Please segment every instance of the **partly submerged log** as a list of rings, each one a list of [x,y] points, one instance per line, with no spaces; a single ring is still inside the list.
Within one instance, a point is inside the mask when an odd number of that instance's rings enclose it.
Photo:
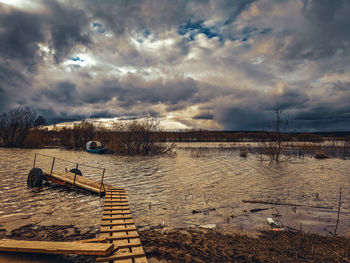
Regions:
[[[315,206],[305,205],[301,204],[285,203],[280,202],[276,201],[272,201],[256,200],[242,200],[242,202],[247,203],[256,203],[263,204],[280,205],[291,206],[306,207],[313,208],[328,209],[333,210],[333,207]]]

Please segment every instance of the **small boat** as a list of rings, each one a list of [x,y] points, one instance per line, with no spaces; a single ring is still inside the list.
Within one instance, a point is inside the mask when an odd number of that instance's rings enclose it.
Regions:
[[[86,145],[86,151],[90,153],[97,154],[103,154],[107,153],[107,148],[102,147],[102,146],[101,142],[97,141],[88,141]]]

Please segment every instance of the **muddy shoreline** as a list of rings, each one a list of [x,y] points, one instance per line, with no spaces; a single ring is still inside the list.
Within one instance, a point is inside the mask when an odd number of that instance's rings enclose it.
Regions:
[[[350,238],[325,236],[300,232],[282,231],[278,232],[272,231],[263,231],[253,235],[234,232],[222,232],[215,229],[188,228],[168,229],[152,229],[140,231],[141,240],[148,259],[152,262],[270,262],[350,262]],[[3,228],[0,232],[0,238],[5,238],[31,240],[62,241],[70,241],[94,238],[98,236],[98,232],[93,228],[83,233],[76,227],[72,225],[60,226],[43,226],[30,224],[13,230],[8,234]],[[51,262],[67,262],[72,263],[95,262],[95,257],[91,256],[59,255],[51,255],[45,259]]]

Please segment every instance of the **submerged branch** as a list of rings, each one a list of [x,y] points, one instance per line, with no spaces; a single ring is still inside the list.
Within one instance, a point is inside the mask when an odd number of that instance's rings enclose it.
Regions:
[[[293,206],[306,207],[313,208],[317,208],[333,210],[333,207],[315,206],[305,205],[301,204],[285,203],[274,201],[276,202],[272,201],[254,200],[242,200],[242,202],[247,203],[254,203],[267,204],[278,205]]]

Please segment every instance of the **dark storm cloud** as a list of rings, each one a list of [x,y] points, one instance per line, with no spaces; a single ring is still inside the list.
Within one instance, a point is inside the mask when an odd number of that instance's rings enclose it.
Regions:
[[[42,26],[43,18],[34,14],[30,14],[16,10],[12,10],[8,11],[4,6],[0,4],[0,55],[1,59],[10,62],[13,60],[20,61],[23,66],[30,71],[34,71],[40,58],[39,48],[38,44],[44,41],[45,37]]]
[[[53,102],[56,103],[60,103],[73,105],[78,102],[79,102],[79,95],[77,92],[76,86],[75,84],[68,81],[63,81],[65,82],[60,82],[51,87],[45,89],[41,91],[41,95]]]
[[[202,113],[198,115],[195,116],[194,119],[198,119],[209,120],[213,120],[214,117],[212,113],[208,112],[203,112],[205,113]]]
[[[197,83],[191,79],[169,80],[165,82],[161,79],[154,81],[143,81],[132,77],[131,79],[119,80],[118,79],[106,81],[99,87],[91,92],[83,95],[84,101],[89,103],[104,102],[110,101],[114,97],[116,97],[119,103],[126,107],[132,106],[136,103],[149,103],[153,104],[162,103],[174,105],[182,101],[190,100],[198,90]]]
[[[0,3],[0,86],[3,91],[0,98],[1,103],[0,107],[0,111],[5,111],[9,109],[13,103],[18,104],[26,96],[33,93],[32,83],[34,76],[37,74],[38,64],[43,63],[44,55],[40,48],[41,44],[50,46],[56,62],[62,61],[77,44],[82,45],[88,45],[90,42],[88,35],[84,33],[84,28],[88,27],[86,15],[81,11],[70,7],[66,7],[54,1],[42,1],[44,11],[38,12],[25,11],[9,7]]]
[[[299,123],[300,129],[305,130],[321,131],[348,130],[350,129],[350,105],[345,106],[341,105],[333,105],[329,104],[327,105],[317,105],[300,113],[295,117],[295,121]]]
[[[333,1],[323,0],[312,1],[306,0],[302,11],[305,21],[303,28],[295,29],[291,32],[286,31],[286,34],[291,34],[292,36],[291,42],[287,44],[287,48],[284,53],[285,58],[290,59],[311,59],[315,60],[329,57],[337,54],[342,56],[349,54],[350,40],[350,22],[349,18],[350,8],[350,2],[346,0]]]
[[[258,109],[243,108],[237,108],[233,107],[231,108],[225,108],[218,112],[218,118],[217,116],[219,122],[224,124],[224,129],[227,130],[266,130],[272,117],[272,115]]]
[[[40,106],[36,108],[36,111],[38,115],[44,116],[48,124],[53,124],[65,122],[69,122],[82,120],[88,117],[89,116],[77,114],[67,114],[67,112],[53,111],[55,110],[44,108],[40,108]]]
[[[83,10],[74,9],[69,6],[64,6],[55,1],[49,1],[47,3],[50,10],[53,14],[53,16],[49,16],[50,29],[51,33],[51,38],[50,43],[52,46],[52,48],[55,52],[54,58],[57,63],[61,62],[63,58],[67,57],[74,46],[78,44],[85,46],[89,46],[91,42],[89,35],[86,30],[89,25],[89,21],[86,14]]]

